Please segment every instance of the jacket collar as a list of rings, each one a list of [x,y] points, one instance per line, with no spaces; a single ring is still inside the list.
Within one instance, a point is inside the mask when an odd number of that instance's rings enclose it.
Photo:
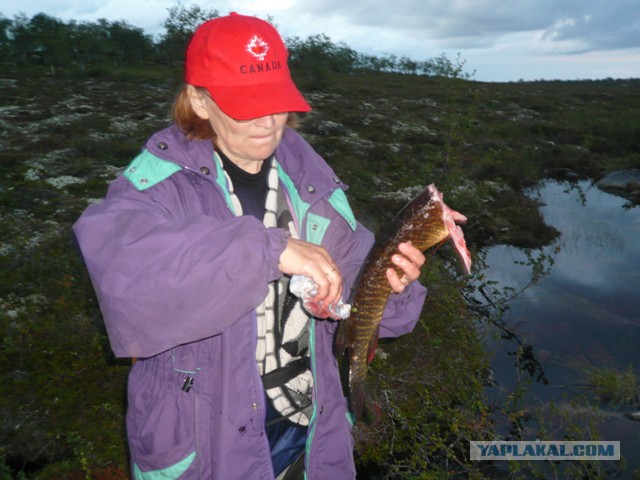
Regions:
[[[302,199],[307,202],[311,203],[315,200],[329,194],[337,188],[347,189],[335,173],[300,135],[290,128],[286,128],[283,138],[276,150],[275,155],[278,162],[294,183],[299,188]],[[213,144],[209,141],[199,141],[187,140],[184,135],[175,124],[154,134],[146,143],[146,149],[157,156],[210,179],[215,182],[217,178]]]

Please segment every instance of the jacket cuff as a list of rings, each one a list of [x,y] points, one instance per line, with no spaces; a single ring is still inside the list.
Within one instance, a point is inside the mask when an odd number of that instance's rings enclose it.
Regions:
[[[282,228],[267,228],[267,240],[265,248],[265,258],[269,267],[268,278],[269,282],[279,279],[283,274],[278,267],[280,261],[280,257],[287,245],[288,240],[290,237],[290,233]]]
[[[401,294],[391,294],[385,308],[379,334],[380,338],[391,337],[398,337],[412,331],[419,319],[425,299],[427,295],[427,289],[416,280],[408,285]]]

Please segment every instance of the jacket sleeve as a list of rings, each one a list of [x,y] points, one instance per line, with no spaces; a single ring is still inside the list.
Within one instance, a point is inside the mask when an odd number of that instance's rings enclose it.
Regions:
[[[73,228],[99,300],[113,351],[117,357],[149,357],[178,345],[216,335],[259,305],[267,293],[268,283],[282,275],[277,267],[280,255],[286,246],[289,233],[277,228],[266,229],[257,219],[247,216],[220,220],[204,214],[176,215],[154,195],[136,190],[124,178],[118,178],[111,186],[104,202],[89,207],[75,224]]]
[[[344,220],[337,218],[331,225],[336,224],[334,233],[326,236],[330,239],[326,246],[342,272],[345,283],[349,288],[345,289],[345,301],[349,299],[350,291],[374,242],[374,235],[358,222],[356,228],[353,232]],[[418,321],[427,293],[427,289],[415,280],[400,294],[391,293],[385,308],[380,326],[379,336],[382,338],[387,337],[397,337],[412,331]]]
[[[427,294],[427,289],[416,280],[407,286],[401,294],[392,293],[389,298],[384,311],[379,333],[380,338],[397,337],[411,332],[414,328],[419,319]]]

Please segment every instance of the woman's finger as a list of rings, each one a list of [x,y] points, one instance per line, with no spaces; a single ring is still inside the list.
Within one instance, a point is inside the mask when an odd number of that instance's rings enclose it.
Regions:
[[[404,242],[399,244],[398,248],[400,252],[408,258],[420,268],[424,264],[426,260],[425,256],[422,251],[413,246],[410,242]]]

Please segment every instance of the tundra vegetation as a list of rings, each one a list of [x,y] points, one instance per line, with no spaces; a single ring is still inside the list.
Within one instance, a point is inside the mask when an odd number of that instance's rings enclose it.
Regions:
[[[538,251],[558,234],[543,222],[536,203],[522,192],[542,178],[596,180],[610,171],[640,165],[640,80],[546,81],[493,84],[474,81],[461,57],[451,60],[442,55],[419,62],[405,58],[365,56],[322,35],[288,40],[294,76],[315,110],[303,117],[300,130],[350,187],[348,194],[357,216],[375,232],[425,184],[434,182],[444,194],[448,204],[470,218],[464,234],[476,260],[472,278],[463,276],[447,246],[430,255],[422,279],[431,291],[419,324],[413,334],[383,343],[371,369],[370,385],[382,409],[381,422],[355,426],[357,466],[362,478],[530,478],[606,478],[625,463],[581,462],[562,472],[556,464],[546,470],[523,462],[503,468],[469,460],[469,441],[494,439],[499,431],[520,439],[533,412],[521,403],[528,383],[545,380],[532,348],[501,320],[512,292],[499,290],[483,275],[483,247],[502,243],[527,248],[534,283],[553,261]],[[125,389],[129,360],[113,358],[90,281],[71,235],[70,226],[89,203],[98,201],[152,132],[167,125],[171,102],[181,83],[180,53],[193,26],[218,12],[179,5],[170,9],[164,33],[157,41],[125,22],[64,22],[43,14],[0,19],[0,229],[0,479],[125,479],[128,468],[124,427]],[[514,367],[522,373],[522,384],[499,405],[487,403],[483,390],[492,381],[483,335],[498,335],[513,348]],[[593,415],[578,415],[558,410],[563,438],[596,439]],[[602,401],[613,402],[611,380],[617,373],[587,367],[585,379],[598,386]],[[638,401],[633,372],[623,371],[626,401]],[[549,433],[549,426],[538,421],[539,434]]]

